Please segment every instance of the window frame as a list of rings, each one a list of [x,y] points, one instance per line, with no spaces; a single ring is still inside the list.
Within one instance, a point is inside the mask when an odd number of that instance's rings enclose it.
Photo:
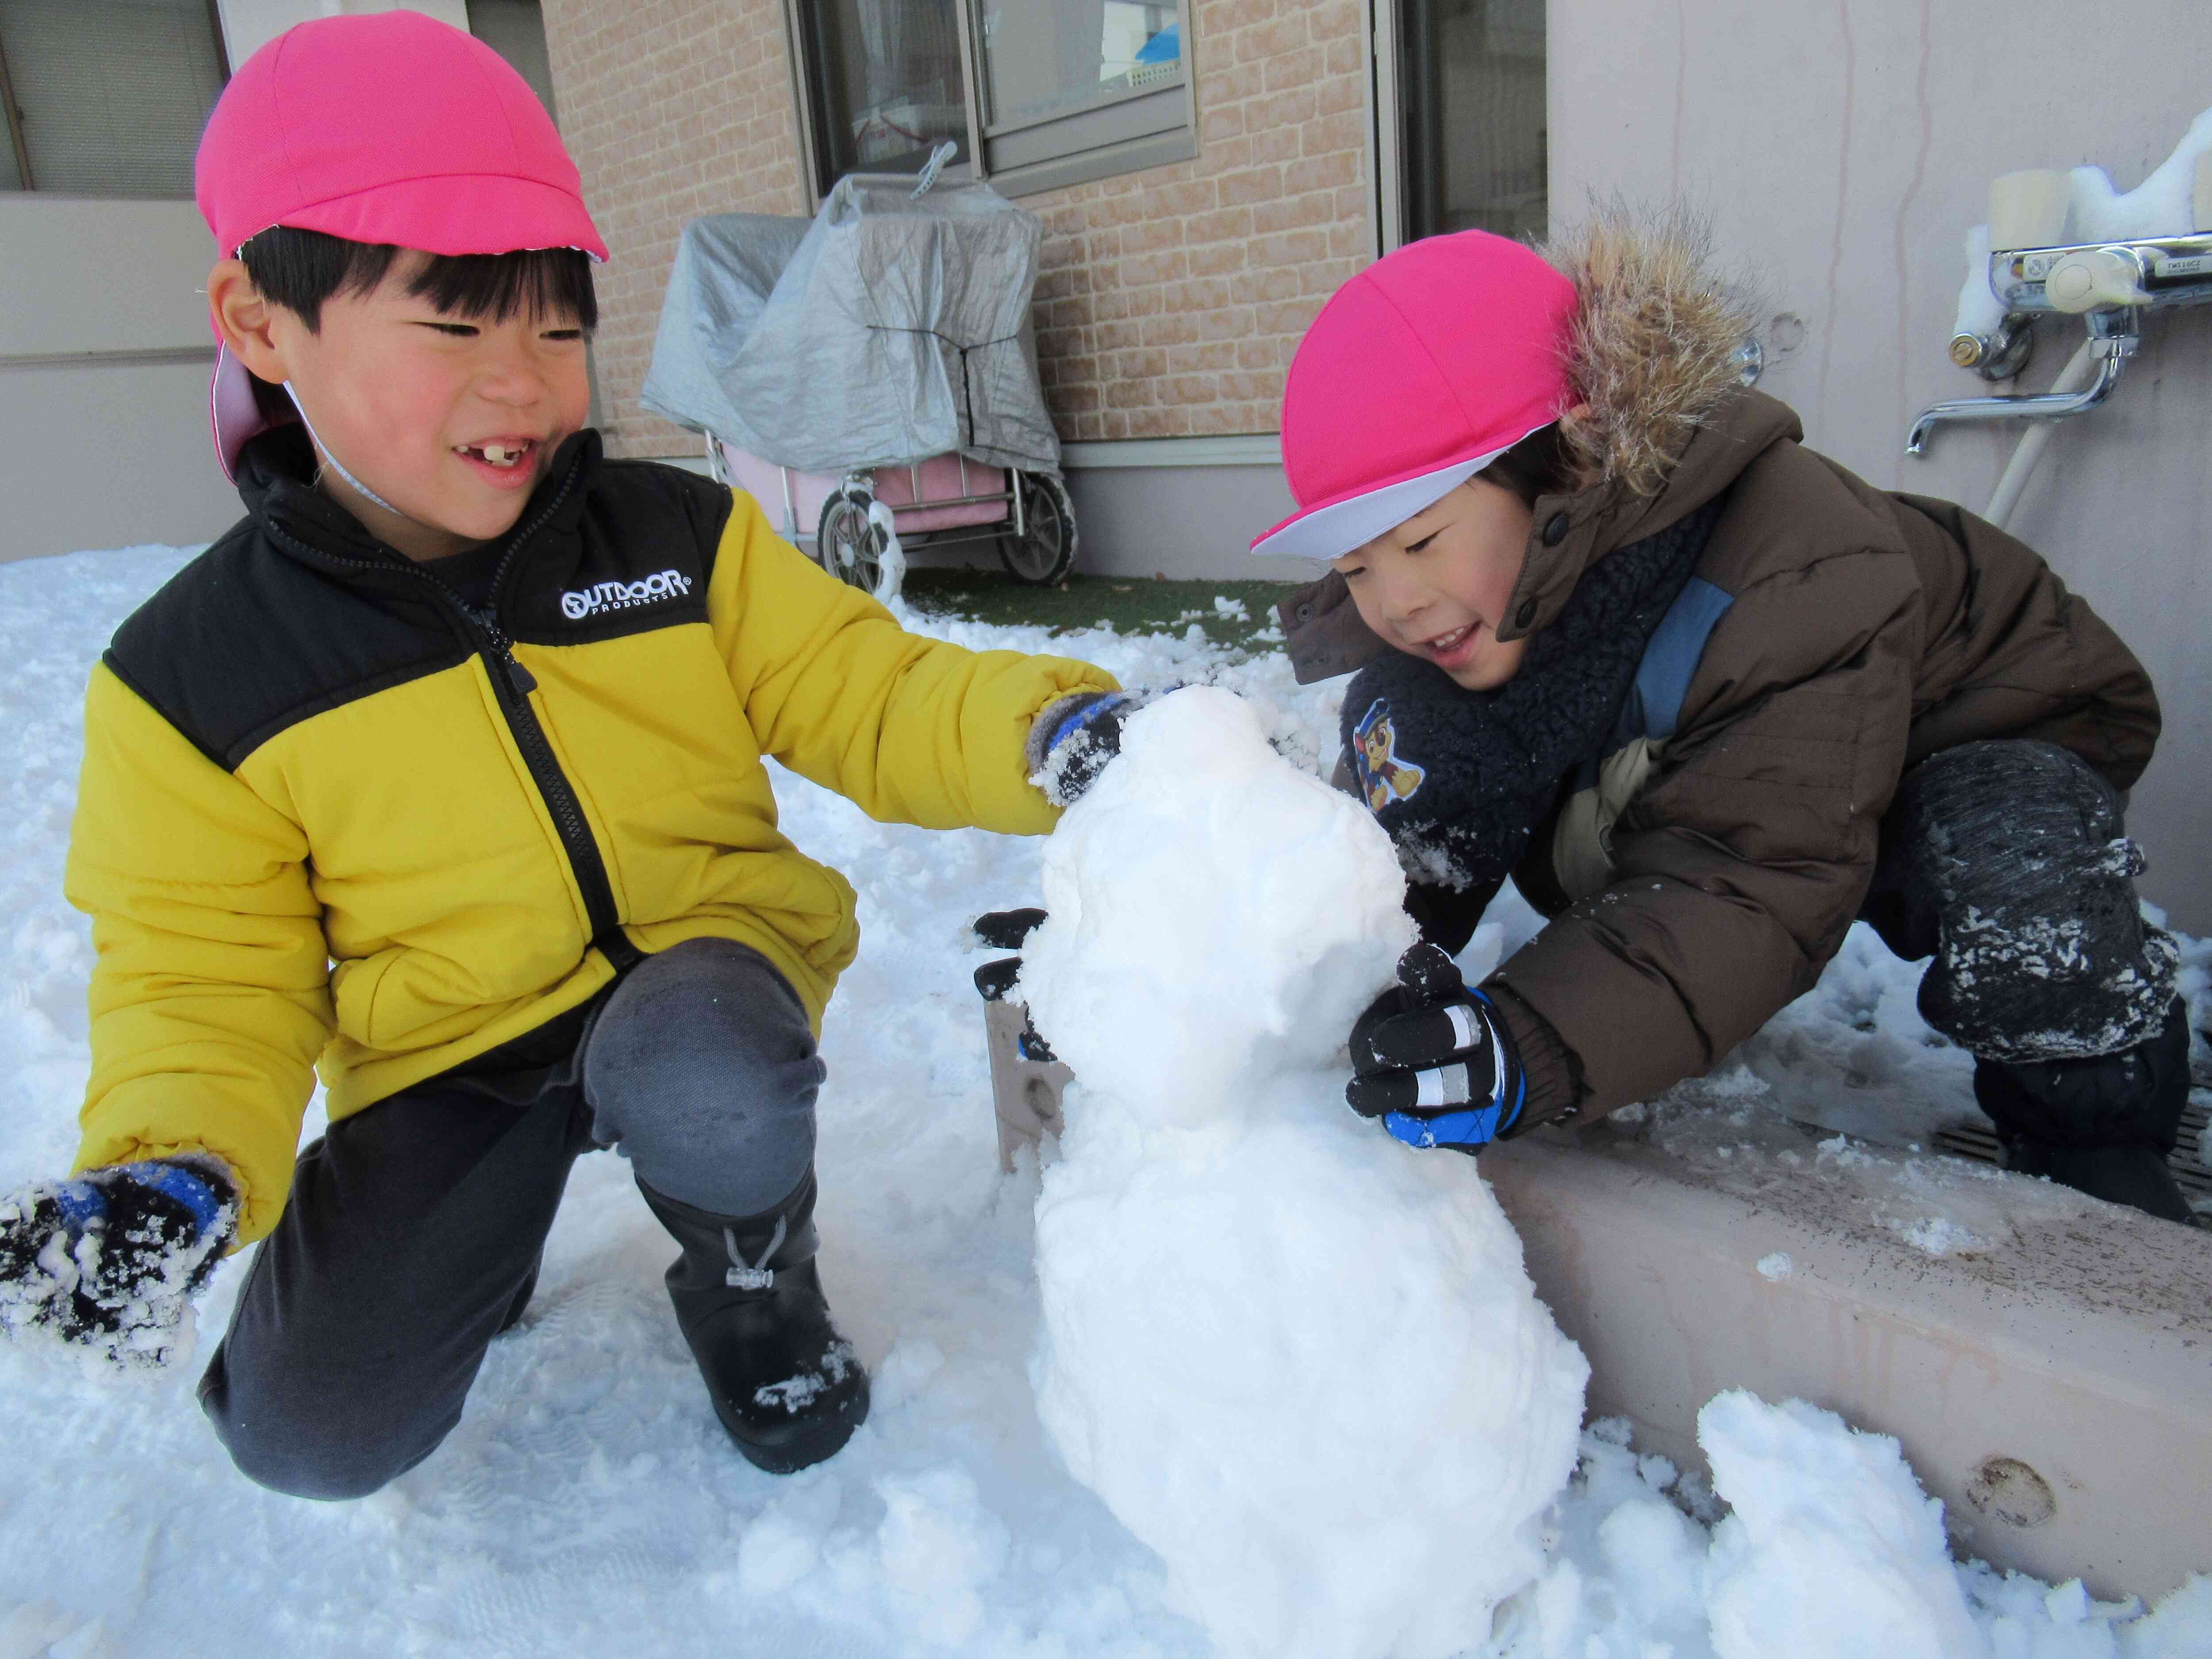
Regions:
[[[1406,13],[1420,0],[1366,0],[1369,23],[1370,140],[1376,159],[1374,194],[1378,258],[1416,240],[1421,217],[1411,198],[1415,183],[1430,183],[1421,162],[1409,156],[1409,125],[1416,119],[1434,123],[1442,112],[1425,88],[1407,85],[1407,60],[1416,42],[1419,25]],[[1546,87],[1542,171],[1550,218],[1549,124],[1552,102],[1548,81]],[[1553,46],[1547,8],[1545,53],[1548,65]]]
[[[3,41],[0,41],[0,103],[4,105],[5,123],[11,146],[13,158],[20,184],[9,194],[36,192],[35,177],[31,163],[20,108],[15,95]]]
[[[945,169],[945,177],[988,179],[1003,195],[1017,198],[1192,159],[1198,155],[1197,89],[1191,30],[1193,0],[1173,0],[1182,49],[1182,76],[1170,85],[1127,89],[1068,110],[998,122],[986,117],[988,80],[984,62],[980,0],[951,0],[958,40],[967,130],[966,156]],[[783,0],[782,11],[805,185],[811,210],[817,209],[836,181],[823,150],[814,91],[816,68],[808,58],[809,29],[800,10],[812,0]]]

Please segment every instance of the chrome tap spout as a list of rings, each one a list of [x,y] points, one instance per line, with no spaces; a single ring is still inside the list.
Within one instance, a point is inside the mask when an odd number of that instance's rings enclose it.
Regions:
[[[1936,425],[1947,422],[2016,418],[2062,419],[2089,411],[2106,401],[2119,381],[2127,359],[2135,354],[2141,336],[2138,310],[2093,313],[2087,318],[2097,359],[2095,376],[2088,386],[2075,392],[1963,398],[1940,403],[1923,411],[1910,429],[1905,453],[1918,457]]]

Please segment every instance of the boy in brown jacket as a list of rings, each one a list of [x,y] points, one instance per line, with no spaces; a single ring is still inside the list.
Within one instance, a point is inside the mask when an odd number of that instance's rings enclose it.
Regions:
[[[1615,1109],[1708,1069],[1814,981],[1861,917],[1905,958],[1932,957],[1919,997],[1929,1024],[1976,1055],[1975,1092],[2018,1169],[2181,1221],[2191,1214],[2165,1165],[2188,1092],[2188,1042],[2170,939],[2142,923],[2132,882],[2143,860],[2123,831],[2124,794],[2149,760],[2160,720],[2148,676],[2124,645],[2026,546],[1951,503],[1879,491],[1804,447],[1792,411],[1741,384],[1741,349],[1753,320],[1705,271],[1694,236],[1602,222],[1547,255],[1477,232],[1414,243],[1355,277],[1322,310],[1291,369],[1281,423],[1285,469],[1301,510],[1254,549],[1330,559],[1334,572],[1282,607],[1299,679],[1350,673],[1339,782],[1367,799],[1402,852],[1425,941],[1353,1034],[1352,1104],[1412,1145],[1476,1147],[1539,1122]],[[1509,874],[1550,922],[1477,990],[1463,988],[1449,961]]]

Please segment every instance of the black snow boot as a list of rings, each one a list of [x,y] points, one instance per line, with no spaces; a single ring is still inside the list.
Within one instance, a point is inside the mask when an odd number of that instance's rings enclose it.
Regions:
[[[2190,1032],[2182,1002],[2176,998],[2160,1034],[2146,1042],[2116,1054],[2085,1059],[2009,1063],[1978,1057],[1973,1085],[1977,1100],[1996,1127],[2010,1168],[2170,1220],[2190,1223],[2193,1214],[2166,1161],[2177,1141],[2190,1087]]]
[[[669,1295],[720,1422],[749,1462],[770,1473],[790,1474],[827,1459],[841,1449],[867,1415],[869,1382],[854,1351],[833,1326],[814,1261],[817,1237],[811,1219],[817,1187],[811,1169],[798,1188],[775,1209],[743,1218],[719,1215],[676,1201],[638,1182],[650,1208],[684,1249],[665,1275]]]

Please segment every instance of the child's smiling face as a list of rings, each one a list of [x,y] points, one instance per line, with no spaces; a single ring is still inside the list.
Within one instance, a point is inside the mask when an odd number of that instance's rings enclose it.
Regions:
[[[210,276],[210,294],[232,350],[261,380],[291,383],[317,435],[346,469],[399,512],[391,513],[360,495],[326,466],[320,485],[381,539],[414,560],[441,557],[503,536],[514,526],[557,446],[586,422],[589,396],[583,333],[574,318],[515,313],[503,319],[445,314],[407,288],[428,257],[412,251],[401,256],[373,291],[338,293],[324,302],[316,330],[289,309],[262,301],[239,261],[222,261]]]
[[[1506,684],[1518,672],[1528,641],[1499,642],[1495,634],[1524,564],[1533,516],[1529,507],[1515,492],[1477,477],[1462,483],[1430,507],[1332,563],[1345,578],[1359,615],[1375,635],[1399,650],[1433,661],[1464,690],[1490,690]]]

